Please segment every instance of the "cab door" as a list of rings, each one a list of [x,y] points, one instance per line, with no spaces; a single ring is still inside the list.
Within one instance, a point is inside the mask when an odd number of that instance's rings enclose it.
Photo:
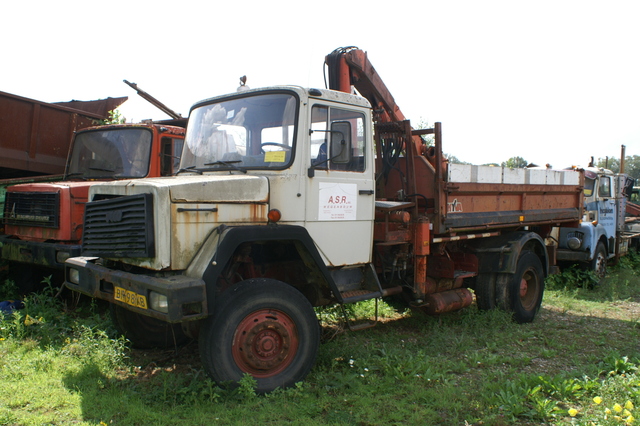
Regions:
[[[610,255],[614,247],[610,238],[615,238],[616,232],[616,219],[617,215],[616,202],[616,194],[614,186],[614,181],[611,176],[604,175],[599,177],[597,200],[597,216],[598,224],[602,226],[606,237],[609,243],[608,246],[608,251]]]
[[[367,114],[360,110],[318,104],[311,108],[310,151],[306,182],[306,197],[305,226],[315,242],[328,265],[337,266],[369,263],[371,259],[375,202],[375,184],[371,142],[371,123],[366,120]]]

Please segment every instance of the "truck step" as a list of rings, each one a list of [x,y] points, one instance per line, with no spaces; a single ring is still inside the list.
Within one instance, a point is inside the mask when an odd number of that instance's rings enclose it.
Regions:
[[[340,305],[342,310],[343,315],[345,324],[350,331],[356,331],[365,329],[370,328],[376,325],[378,321],[378,298],[375,298],[375,317],[373,321],[368,319],[351,321],[348,314],[345,309],[344,304]]]
[[[382,291],[371,291],[364,289],[360,289],[358,290],[351,290],[339,293],[341,297],[343,304],[353,303],[365,300],[376,299],[382,297]]]
[[[354,268],[344,268],[330,271],[336,285],[338,303],[342,304],[353,303],[374,298],[379,298],[383,296],[383,291],[375,271],[372,264],[369,264]]]

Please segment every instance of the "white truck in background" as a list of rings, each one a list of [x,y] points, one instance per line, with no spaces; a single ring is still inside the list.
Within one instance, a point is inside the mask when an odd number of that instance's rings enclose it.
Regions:
[[[595,167],[592,161],[585,171],[584,198],[584,214],[579,228],[558,227],[558,243],[557,260],[562,265],[579,263],[591,270],[601,279],[605,276],[608,263],[616,263],[620,257],[626,255],[630,246],[634,244],[640,235],[640,209],[628,202],[635,181],[623,173],[615,173],[608,169]]]

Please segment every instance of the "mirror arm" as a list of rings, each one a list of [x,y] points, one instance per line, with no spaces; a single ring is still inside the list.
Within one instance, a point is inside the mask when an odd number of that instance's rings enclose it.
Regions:
[[[318,163],[314,164],[312,164],[310,168],[308,170],[308,177],[310,178],[314,177],[316,167],[325,164],[334,159],[337,158],[342,155],[346,146],[346,140],[342,139],[340,143],[341,145],[341,149],[339,153],[332,157],[330,157]],[[343,132],[338,132],[341,133]]]

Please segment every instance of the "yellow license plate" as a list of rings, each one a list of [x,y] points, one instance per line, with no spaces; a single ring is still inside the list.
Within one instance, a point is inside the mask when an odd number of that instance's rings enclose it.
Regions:
[[[114,299],[120,301],[132,306],[144,309],[148,309],[146,297],[137,293],[116,286],[114,287],[115,295]]]

